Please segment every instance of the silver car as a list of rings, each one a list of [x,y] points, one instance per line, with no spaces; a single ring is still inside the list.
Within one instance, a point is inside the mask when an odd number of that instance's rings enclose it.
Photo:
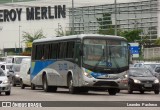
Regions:
[[[8,78],[4,73],[2,69],[0,69],[0,95],[1,93],[1,92],[5,92],[6,95],[10,95],[11,91],[11,87],[10,82]]]

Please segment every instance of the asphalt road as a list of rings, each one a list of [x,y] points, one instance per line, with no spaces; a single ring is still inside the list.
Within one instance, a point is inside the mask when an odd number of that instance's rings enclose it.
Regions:
[[[141,104],[146,101],[150,101],[155,105],[155,104],[160,105],[160,102],[152,102],[153,101],[160,101],[160,93],[159,95],[155,95],[154,92],[146,92],[143,94],[138,93],[140,92],[135,92],[132,94],[128,94],[125,90],[118,93],[114,96],[109,95],[108,92],[100,92],[90,91],[89,93],[81,94],[70,94],[68,93],[68,89],[58,88],[57,92],[55,93],[47,93],[43,91],[43,90],[39,88],[35,90],[31,90],[30,87],[23,89],[22,89],[19,87],[12,87],[11,95],[10,96],[6,96],[3,92],[0,96],[0,101],[4,101],[2,102],[9,101],[19,101],[23,103],[29,101],[42,101],[48,103],[45,101],[52,101],[52,103],[50,104],[56,104],[57,101],[63,106],[59,107],[53,107],[33,108],[28,107],[22,108],[28,110],[59,110],[63,109],[68,110],[93,110],[107,110],[105,109],[117,110],[117,109],[118,108],[118,110],[123,110],[129,109],[133,110],[137,109],[142,110],[142,109],[147,110],[152,110],[154,109],[159,110],[160,108],[160,107],[150,107],[152,106],[146,107],[140,107],[132,106],[132,104]],[[14,110],[23,110],[19,107],[8,108],[0,107],[0,110],[9,110],[7,109]],[[124,104],[125,103],[126,107],[117,107],[117,104],[121,104],[122,103]],[[104,103],[109,103],[108,107],[103,107],[104,105]],[[66,103],[71,104],[67,107]],[[86,105],[89,105],[89,107],[86,107]],[[95,102],[90,102],[92,101],[97,101]],[[103,102],[105,101],[110,101],[108,102]],[[123,103],[123,102],[121,101],[127,101],[125,102]],[[134,101],[133,103],[129,101]],[[54,106],[55,105],[50,105],[50,106]],[[79,103],[78,104],[78,105],[75,104]],[[76,102],[79,101],[81,102]],[[138,102],[141,101],[143,102]]]

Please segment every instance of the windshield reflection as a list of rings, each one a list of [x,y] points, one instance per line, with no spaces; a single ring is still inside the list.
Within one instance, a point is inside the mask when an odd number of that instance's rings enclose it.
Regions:
[[[128,65],[128,54],[127,43],[123,41],[108,40],[92,39],[86,39],[84,40],[83,55],[83,63],[91,66],[102,67],[115,68],[124,67]]]
[[[132,69],[129,71],[129,75],[135,77],[153,77],[153,76],[149,70],[145,69],[139,69],[135,68],[137,69]]]

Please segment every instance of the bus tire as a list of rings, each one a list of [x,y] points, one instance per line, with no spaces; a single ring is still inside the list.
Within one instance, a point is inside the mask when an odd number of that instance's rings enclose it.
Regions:
[[[35,86],[32,82],[31,85],[31,90],[35,90]]]
[[[76,87],[73,86],[73,81],[72,76],[69,76],[68,81],[68,86],[70,95],[71,94],[75,94],[77,92]]]
[[[43,78],[43,88],[45,92],[49,92],[50,90],[48,84],[46,75],[44,75]]]
[[[117,89],[115,88],[110,88],[109,90],[108,88],[109,95],[116,95],[117,91]]]
[[[51,89],[48,91],[52,92],[56,92],[57,90],[57,86],[53,86],[49,87]]]

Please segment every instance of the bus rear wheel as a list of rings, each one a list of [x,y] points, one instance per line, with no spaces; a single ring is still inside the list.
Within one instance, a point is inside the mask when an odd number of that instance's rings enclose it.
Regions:
[[[43,88],[45,92],[49,92],[49,89],[47,79],[46,75],[44,75],[43,78]]]
[[[44,75],[43,80],[43,88],[45,92],[56,92],[57,91],[57,87],[55,86],[48,86],[47,78],[46,75]]]
[[[109,95],[116,95],[117,91],[117,89],[115,88],[110,88],[109,90],[108,88]]]

